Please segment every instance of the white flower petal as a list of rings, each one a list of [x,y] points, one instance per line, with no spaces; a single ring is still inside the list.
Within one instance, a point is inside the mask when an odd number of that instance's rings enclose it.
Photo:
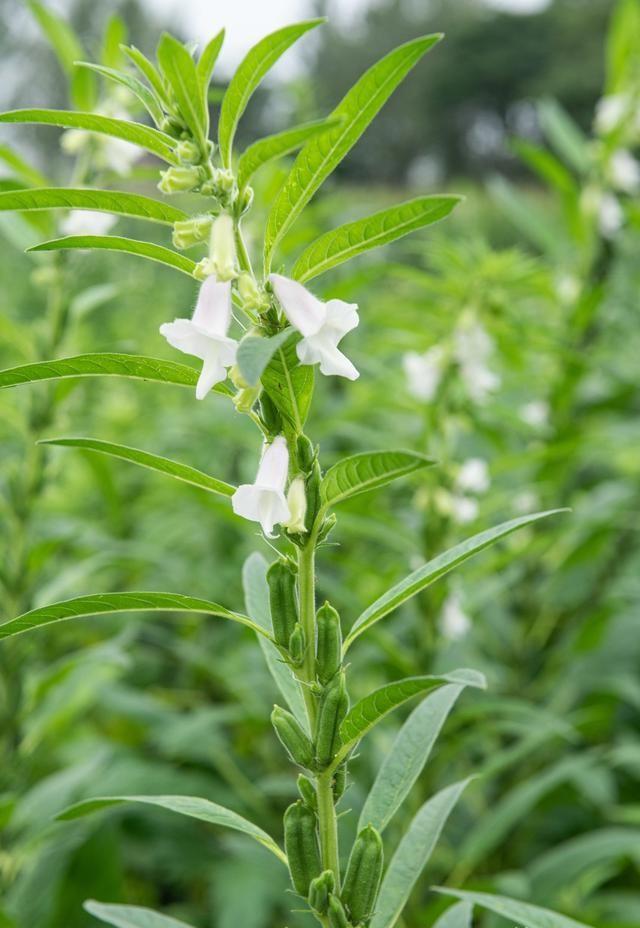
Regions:
[[[338,299],[331,299],[326,304],[326,327],[330,329],[341,337],[356,328],[359,323],[358,306]]]
[[[464,611],[459,597],[455,592],[448,596],[443,605],[438,622],[440,630],[444,637],[450,640],[457,640],[465,636],[471,628],[471,621],[468,615]]]
[[[165,323],[161,325],[159,330],[171,346],[182,352],[196,357],[204,361],[208,355],[210,338],[202,330],[195,326],[191,320],[179,318],[170,323]]]
[[[461,466],[456,479],[456,486],[461,492],[484,493],[489,489],[490,483],[489,471],[487,462],[481,458],[468,458]]]
[[[226,336],[230,325],[232,309],[231,294],[231,281],[220,282],[213,276],[208,276],[201,285],[192,319],[194,323],[212,335]]]
[[[61,222],[61,228],[65,235],[106,235],[117,221],[117,217],[109,213],[105,212],[90,210],[72,209]]]
[[[301,284],[297,282],[278,274],[271,274],[269,278],[277,298],[289,322],[304,336],[309,336],[317,333],[326,322],[326,306]]]
[[[416,399],[429,402],[434,398],[442,378],[444,353],[441,347],[435,346],[422,354],[415,352],[409,352],[404,355],[402,362],[407,381],[408,390]]]
[[[257,486],[271,489],[282,493],[286,484],[288,474],[289,458],[288,446],[285,437],[279,434],[265,449],[262,456],[255,482]]]

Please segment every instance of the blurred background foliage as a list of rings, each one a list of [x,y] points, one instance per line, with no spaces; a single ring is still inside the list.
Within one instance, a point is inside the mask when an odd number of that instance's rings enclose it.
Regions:
[[[434,455],[440,465],[401,486],[348,503],[320,563],[320,596],[331,594],[347,628],[360,608],[421,562],[483,527],[537,507],[569,506],[573,512],[518,536],[415,599],[353,649],[361,693],[396,676],[474,666],[488,674],[487,694],[462,698],[392,835],[430,793],[455,779],[477,772],[403,918],[404,928],[430,926],[445,904],[428,887],[440,883],[498,891],[560,910],[599,928],[640,927],[640,633],[638,302],[640,87],[640,14],[636,0],[557,0],[536,13],[501,12],[472,0],[381,0],[346,21],[332,20],[295,72],[257,94],[244,125],[246,140],[328,110],[367,66],[390,47],[421,32],[446,30],[447,39],[406,82],[287,241],[291,256],[319,233],[410,190],[463,191],[468,199],[445,224],[328,277],[322,293],[359,302],[363,322],[349,349],[363,375],[355,385],[323,380],[309,427],[327,462],[362,449],[404,446]],[[267,722],[275,691],[250,632],[206,619],[91,619],[5,642],[0,650],[0,927],[77,928],[95,923],[80,907],[87,897],[149,905],[203,928],[304,926],[278,864],[246,842],[154,810],[117,811],[74,823],[55,823],[55,812],[84,797],[122,793],[193,793],[229,805],[273,832],[296,786]],[[0,394],[2,616],[82,593],[120,589],[172,589],[238,606],[242,598],[242,564],[256,546],[269,558],[269,548],[218,499],[97,455],[33,445],[41,436],[86,435],[131,444],[193,464],[235,483],[254,477],[255,434],[219,397],[196,405],[188,391],[131,382],[86,381]],[[121,256],[27,256],[24,247],[54,235],[70,217],[1,218],[0,360],[3,366],[96,350],[170,356],[156,332],[161,322],[189,313],[196,288],[185,277]],[[1,107],[68,104],[67,80],[27,4],[0,2]],[[54,129],[4,129],[1,139],[59,185],[74,172],[120,189],[151,190],[156,167],[145,160],[124,164],[94,147],[86,160]],[[190,38],[155,5],[78,1],[62,8],[92,60],[126,27],[130,41],[150,53],[163,27]],[[399,719],[385,723],[362,747],[340,825],[351,834],[368,787],[397,730]],[[256,189],[255,238],[286,167],[263,170]],[[41,182],[2,150],[1,189]],[[100,87],[100,106],[132,109],[132,102]],[[481,928],[506,928],[505,920],[477,915]]]

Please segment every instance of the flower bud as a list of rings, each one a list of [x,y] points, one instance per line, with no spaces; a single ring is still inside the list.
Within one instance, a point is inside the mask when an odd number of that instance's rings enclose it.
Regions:
[[[270,608],[275,641],[281,647],[288,647],[290,638],[298,622],[298,610],[296,588],[296,576],[291,566],[287,561],[280,560],[273,563],[269,568],[266,575],[269,588]]]
[[[322,474],[318,460],[315,458],[311,468],[311,472],[306,481],[306,490],[307,508],[305,522],[308,532],[313,529],[315,522],[322,505],[321,496],[321,492]]]
[[[306,638],[302,626],[298,621],[289,639],[288,646],[288,651],[290,663],[295,667],[299,667],[303,664],[306,647]]]
[[[316,814],[302,802],[298,801],[287,808],[284,817],[284,831],[285,847],[292,881],[296,891],[307,898],[311,881],[320,874],[321,866],[316,827]]]
[[[169,169],[161,172],[161,180],[158,185],[158,189],[165,194],[172,194],[191,191],[198,188],[203,178],[203,174],[201,168],[192,164],[191,166],[170,167]]]
[[[253,202],[254,196],[254,192],[252,187],[246,187],[242,192],[240,204],[240,210],[241,214],[246,213],[250,208]]]
[[[216,277],[219,281],[227,281],[235,279],[238,275],[234,225],[232,217],[227,213],[221,213],[213,222],[211,229],[209,257]]]
[[[320,915],[327,915],[329,898],[335,888],[335,878],[333,872],[329,870],[325,870],[322,874],[310,882],[308,901],[311,907]]]
[[[300,469],[307,473],[311,470],[315,457],[315,450],[311,441],[306,435],[302,434],[297,437],[297,453]]]
[[[283,525],[289,533],[304,533],[308,530],[305,525],[305,519],[307,507],[307,502],[305,488],[305,481],[303,476],[299,475],[292,480],[287,497],[287,502],[291,515],[289,521]]]
[[[279,706],[275,706],[271,715],[271,721],[277,736],[293,762],[305,768],[310,768],[313,763],[313,746],[309,738],[293,715]]]
[[[297,781],[297,787],[303,802],[314,811],[317,807],[317,797],[315,788],[311,780],[303,774],[299,774]]]
[[[186,249],[206,240],[210,234],[213,218],[210,214],[191,218],[187,220],[181,220],[174,222],[173,229],[172,239],[174,247],[180,250]]]
[[[184,139],[179,141],[175,149],[175,153],[179,161],[184,164],[198,164],[201,160],[202,154],[198,145],[196,145],[191,139]]]
[[[249,386],[242,388],[236,393],[232,399],[234,405],[238,412],[243,413],[249,413],[252,409],[260,395],[263,387],[259,384],[253,387]]]
[[[185,129],[184,124],[174,116],[165,116],[159,125],[159,129],[177,139]]]
[[[342,639],[339,613],[326,601],[318,611],[316,616],[317,638],[316,674],[319,681],[326,686],[340,668],[342,660]]]
[[[269,302],[265,295],[261,291],[252,275],[246,272],[242,272],[239,276],[237,284],[238,288],[238,293],[243,305],[243,308],[250,311],[253,310],[260,311],[268,308]]]
[[[342,901],[347,908],[352,922],[358,924],[369,919],[373,911],[381,881],[383,864],[383,848],[381,836],[373,826],[368,825],[358,834],[350,855],[341,896]]]

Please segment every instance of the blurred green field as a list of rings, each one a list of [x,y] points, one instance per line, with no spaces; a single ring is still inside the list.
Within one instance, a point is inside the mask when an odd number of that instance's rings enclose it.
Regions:
[[[569,511],[519,533],[424,591],[364,638],[351,655],[355,698],[396,677],[473,667],[487,674],[487,692],[463,694],[408,802],[387,830],[392,843],[427,797],[448,783],[475,773],[400,921],[401,928],[430,927],[446,905],[429,887],[442,884],[505,894],[549,907],[597,928],[640,928],[640,404],[639,399],[640,167],[632,155],[640,143],[640,11],[636,0],[621,0],[608,39],[599,34],[601,101],[580,102],[574,117],[545,93],[527,102],[537,115],[537,136],[515,143],[500,172],[459,162],[434,188],[466,196],[448,221],[329,273],[316,288],[321,295],[359,303],[362,324],[348,346],[362,377],[354,384],[327,378],[318,383],[308,429],[329,463],[361,450],[404,447],[431,455],[439,464],[381,492],[346,503],[319,565],[319,602],[330,592],[347,629],[360,610],[413,568],[479,530],[527,512],[566,506]],[[0,643],[0,927],[5,928],[79,928],[97,923],[81,907],[87,897],[149,906],[200,928],[302,928],[313,923],[287,893],[286,873],[261,847],[160,811],[130,806],[73,822],[54,822],[55,813],[84,798],[116,794],[195,794],[227,805],[276,835],[296,785],[268,722],[276,691],[251,631],[207,617],[123,615],[68,623]],[[190,389],[106,377],[0,390],[0,594],[2,621],[35,607],[100,590],[168,590],[232,605],[243,601],[242,568],[253,551],[270,558],[269,544],[221,498],[92,452],[34,444],[42,438],[85,436],[133,446],[183,461],[237,485],[255,476],[255,435],[248,420],[215,394],[195,405]],[[58,235],[63,215],[0,213],[0,366],[4,369],[42,359],[104,350],[175,359],[158,332],[159,324],[191,313],[198,285],[186,276],[127,255],[77,252],[25,254],[25,247]],[[316,198],[281,251],[285,264],[321,232],[418,192],[410,175],[371,177],[362,146],[352,168]],[[352,839],[366,792],[408,709],[374,730],[359,752],[339,826]],[[43,142],[35,162],[61,186],[68,180],[70,157],[59,153],[57,129],[12,128],[10,138],[32,159],[24,140]],[[142,159],[122,178],[100,168],[97,177],[114,188],[152,193],[157,173]],[[301,77],[288,87],[293,104],[306,119],[329,109]],[[256,204],[271,203],[288,170],[280,162],[256,177]],[[3,149],[1,191],[29,185]],[[602,98],[625,97],[628,109],[613,127],[604,120]],[[259,240],[266,216],[259,206],[246,229],[249,245]],[[510,928],[510,920],[477,911],[477,928]],[[135,220],[121,219],[116,234],[140,234]]]

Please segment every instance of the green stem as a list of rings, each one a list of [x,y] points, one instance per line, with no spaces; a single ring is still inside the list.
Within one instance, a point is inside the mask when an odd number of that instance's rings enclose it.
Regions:
[[[334,801],[332,782],[333,777],[330,772],[324,772],[317,777],[318,824],[323,868],[333,872],[338,893],[340,889],[340,876],[337,819]]]
[[[303,630],[306,644],[303,665],[300,672],[300,677],[303,683],[302,687],[311,733],[315,728],[317,711],[316,700],[310,689],[315,677],[315,638],[316,634],[315,621],[315,539],[311,538],[306,546],[299,551],[299,600],[300,620]]]

